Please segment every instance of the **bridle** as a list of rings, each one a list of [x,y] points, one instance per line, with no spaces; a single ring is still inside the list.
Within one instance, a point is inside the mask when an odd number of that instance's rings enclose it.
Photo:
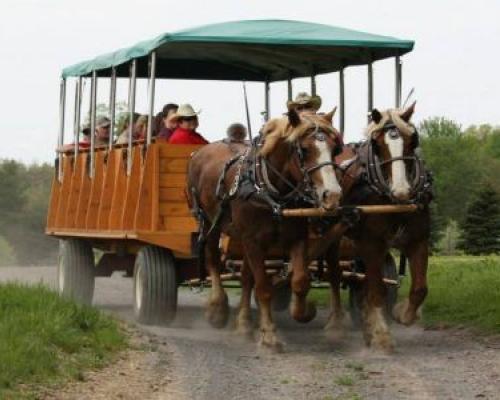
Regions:
[[[392,193],[390,185],[385,176],[382,169],[383,167],[396,161],[403,161],[406,167],[409,162],[413,168],[411,172],[413,179],[410,186],[410,194],[409,203],[415,203],[428,202],[430,198],[432,178],[430,174],[425,168],[423,160],[414,150],[419,146],[418,137],[418,133],[413,126],[414,131],[412,135],[411,147],[413,151],[412,155],[408,156],[392,157],[382,162],[378,156],[377,145],[373,138],[368,141],[366,152],[366,174],[367,180],[371,188],[378,194],[389,198],[392,202],[401,203]],[[393,138],[396,135],[401,136],[402,134],[394,123],[390,122],[385,124],[382,128],[375,132],[392,135]]]
[[[264,143],[262,135],[254,152],[255,156],[255,185],[258,193],[264,192],[270,196],[275,203],[273,208],[300,204],[304,204],[316,207],[320,207],[320,200],[317,195],[311,175],[316,171],[327,166],[332,166],[335,170],[340,168],[334,161],[322,162],[306,168],[305,163],[306,157],[298,139],[294,142],[294,146],[297,157],[298,165],[302,178],[295,184],[288,179],[274,166],[264,157],[258,154],[258,148]],[[319,124],[315,121],[310,121],[315,123],[314,131],[305,136],[306,138],[312,136],[319,141],[326,141],[327,134],[321,130]],[[269,177],[269,170],[283,183],[291,190],[286,193],[282,193],[271,181]],[[333,156],[339,154],[342,150],[340,147],[341,143],[336,136],[336,151]]]

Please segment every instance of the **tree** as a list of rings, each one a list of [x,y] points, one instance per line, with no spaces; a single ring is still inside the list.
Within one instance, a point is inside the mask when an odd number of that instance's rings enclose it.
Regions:
[[[445,137],[447,138],[458,137],[462,135],[461,125],[452,120],[450,120],[444,117],[434,117],[425,120],[420,124],[419,129],[420,133],[425,137],[432,138],[441,138]]]
[[[461,240],[461,246],[466,253],[474,255],[496,253],[500,253],[500,197],[490,185],[484,185],[478,193],[477,196],[467,209],[465,220],[462,226],[463,232]]]

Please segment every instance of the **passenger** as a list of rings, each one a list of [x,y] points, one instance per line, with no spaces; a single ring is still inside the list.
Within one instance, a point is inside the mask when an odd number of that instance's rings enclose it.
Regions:
[[[168,103],[163,107],[162,114],[162,119],[163,125],[159,132],[158,137],[159,138],[167,140],[169,139],[173,132],[177,127],[177,121],[173,121],[173,116],[177,113],[179,106],[173,103]]]
[[[119,119],[117,132],[118,131],[119,133],[115,143],[118,144],[127,144],[128,142],[129,132],[129,128],[130,114],[128,113],[123,113]],[[134,124],[134,126],[141,115],[137,113],[134,113],[133,120]]]
[[[103,146],[107,146],[109,144],[110,128],[111,123],[109,119],[103,116],[98,118],[96,122],[95,139],[95,147]]]
[[[245,141],[247,134],[247,130],[245,126],[243,124],[239,123],[232,123],[228,128],[226,134],[227,132],[227,141],[230,143],[245,143]]]
[[[153,120],[153,126],[152,135],[153,137],[157,137],[163,126],[163,114],[162,112],[158,112],[155,116]]]
[[[316,114],[321,106],[322,101],[320,96],[311,96],[304,92],[299,92],[296,97],[295,100],[287,102],[287,106],[288,110],[294,109],[300,117],[310,114]]]
[[[199,126],[198,117],[199,112],[195,112],[193,108],[190,104],[184,104],[179,106],[178,111],[172,117],[173,121],[178,123],[178,126],[167,141],[172,144],[208,144],[209,142],[196,132],[196,128]]]
[[[133,136],[133,140],[141,140],[146,139],[147,134],[148,116],[146,115],[141,115],[137,120],[135,124],[134,125]]]

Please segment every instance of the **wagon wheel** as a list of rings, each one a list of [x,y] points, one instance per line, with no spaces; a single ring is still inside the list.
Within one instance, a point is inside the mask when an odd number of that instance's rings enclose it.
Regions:
[[[138,322],[149,325],[166,325],[172,322],[176,314],[178,289],[175,264],[173,255],[168,250],[155,246],[148,245],[140,249],[137,255],[134,268],[134,313]]]
[[[90,305],[92,302],[95,284],[95,262],[92,248],[88,242],[78,239],[60,240],[60,248],[57,272],[58,280],[58,292],[62,295],[71,298],[80,303]]]
[[[361,328],[362,324],[362,313],[363,297],[362,282],[351,282],[349,285],[349,308],[353,327],[357,329]],[[398,290],[398,286],[388,285],[386,292],[386,316],[390,322],[392,319],[392,309],[397,302]],[[388,279],[397,280],[398,278],[398,274],[396,264],[394,259],[389,252],[386,256],[385,262],[383,268],[383,277]],[[360,264],[356,271],[357,272],[364,272],[364,265]]]
[[[274,290],[274,294],[271,302],[272,310],[278,312],[282,312],[287,310],[291,300],[292,292],[290,285],[290,283],[288,280],[281,282],[275,286]]]

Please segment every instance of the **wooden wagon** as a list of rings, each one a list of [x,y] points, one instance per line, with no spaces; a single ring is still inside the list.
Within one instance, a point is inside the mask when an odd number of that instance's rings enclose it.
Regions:
[[[401,56],[412,50],[414,42],[323,25],[296,21],[263,20],[222,23],[161,35],[154,39],[64,69],[61,80],[60,125],[56,169],[48,213],[46,233],[61,240],[58,280],[59,292],[90,304],[92,300],[95,276],[109,276],[115,271],[124,271],[134,278],[134,307],[138,320],[145,323],[168,323],[174,318],[177,307],[177,290],[180,283],[200,284],[200,278],[193,246],[197,231],[197,223],[191,215],[184,193],[186,166],[191,153],[197,150],[197,146],[171,145],[153,138],[152,129],[156,79],[195,79],[262,82],[264,87],[265,118],[270,116],[270,83],[278,81],[288,81],[288,99],[292,98],[293,78],[310,77],[312,94],[316,93],[316,74],[339,72],[339,128],[345,130],[344,71],[347,66],[367,65],[368,90],[367,109],[371,111],[373,104],[373,62],[391,57],[395,57],[395,102],[398,107],[401,101]],[[111,134],[108,145],[97,147],[95,141],[97,81],[104,78],[110,78],[110,120],[113,133],[115,117],[116,80],[120,77],[129,77],[129,100],[130,130],[133,125],[137,78],[149,79],[147,138],[143,141],[134,142],[130,133],[127,145],[115,145]],[[67,80],[75,79],[75,97],[73,141],[79,143],[83,82],[90,79],[91,88],[90,123],[91,140],[88,149],[75,144],[70,150],[65,144],[66,91]],[[227,257],[228,278],[238,278],[238,259]],[[270,260],[270,269],[279,270],[287,261]],[[362,279],[361,272],[347,271],[351,277]]]

